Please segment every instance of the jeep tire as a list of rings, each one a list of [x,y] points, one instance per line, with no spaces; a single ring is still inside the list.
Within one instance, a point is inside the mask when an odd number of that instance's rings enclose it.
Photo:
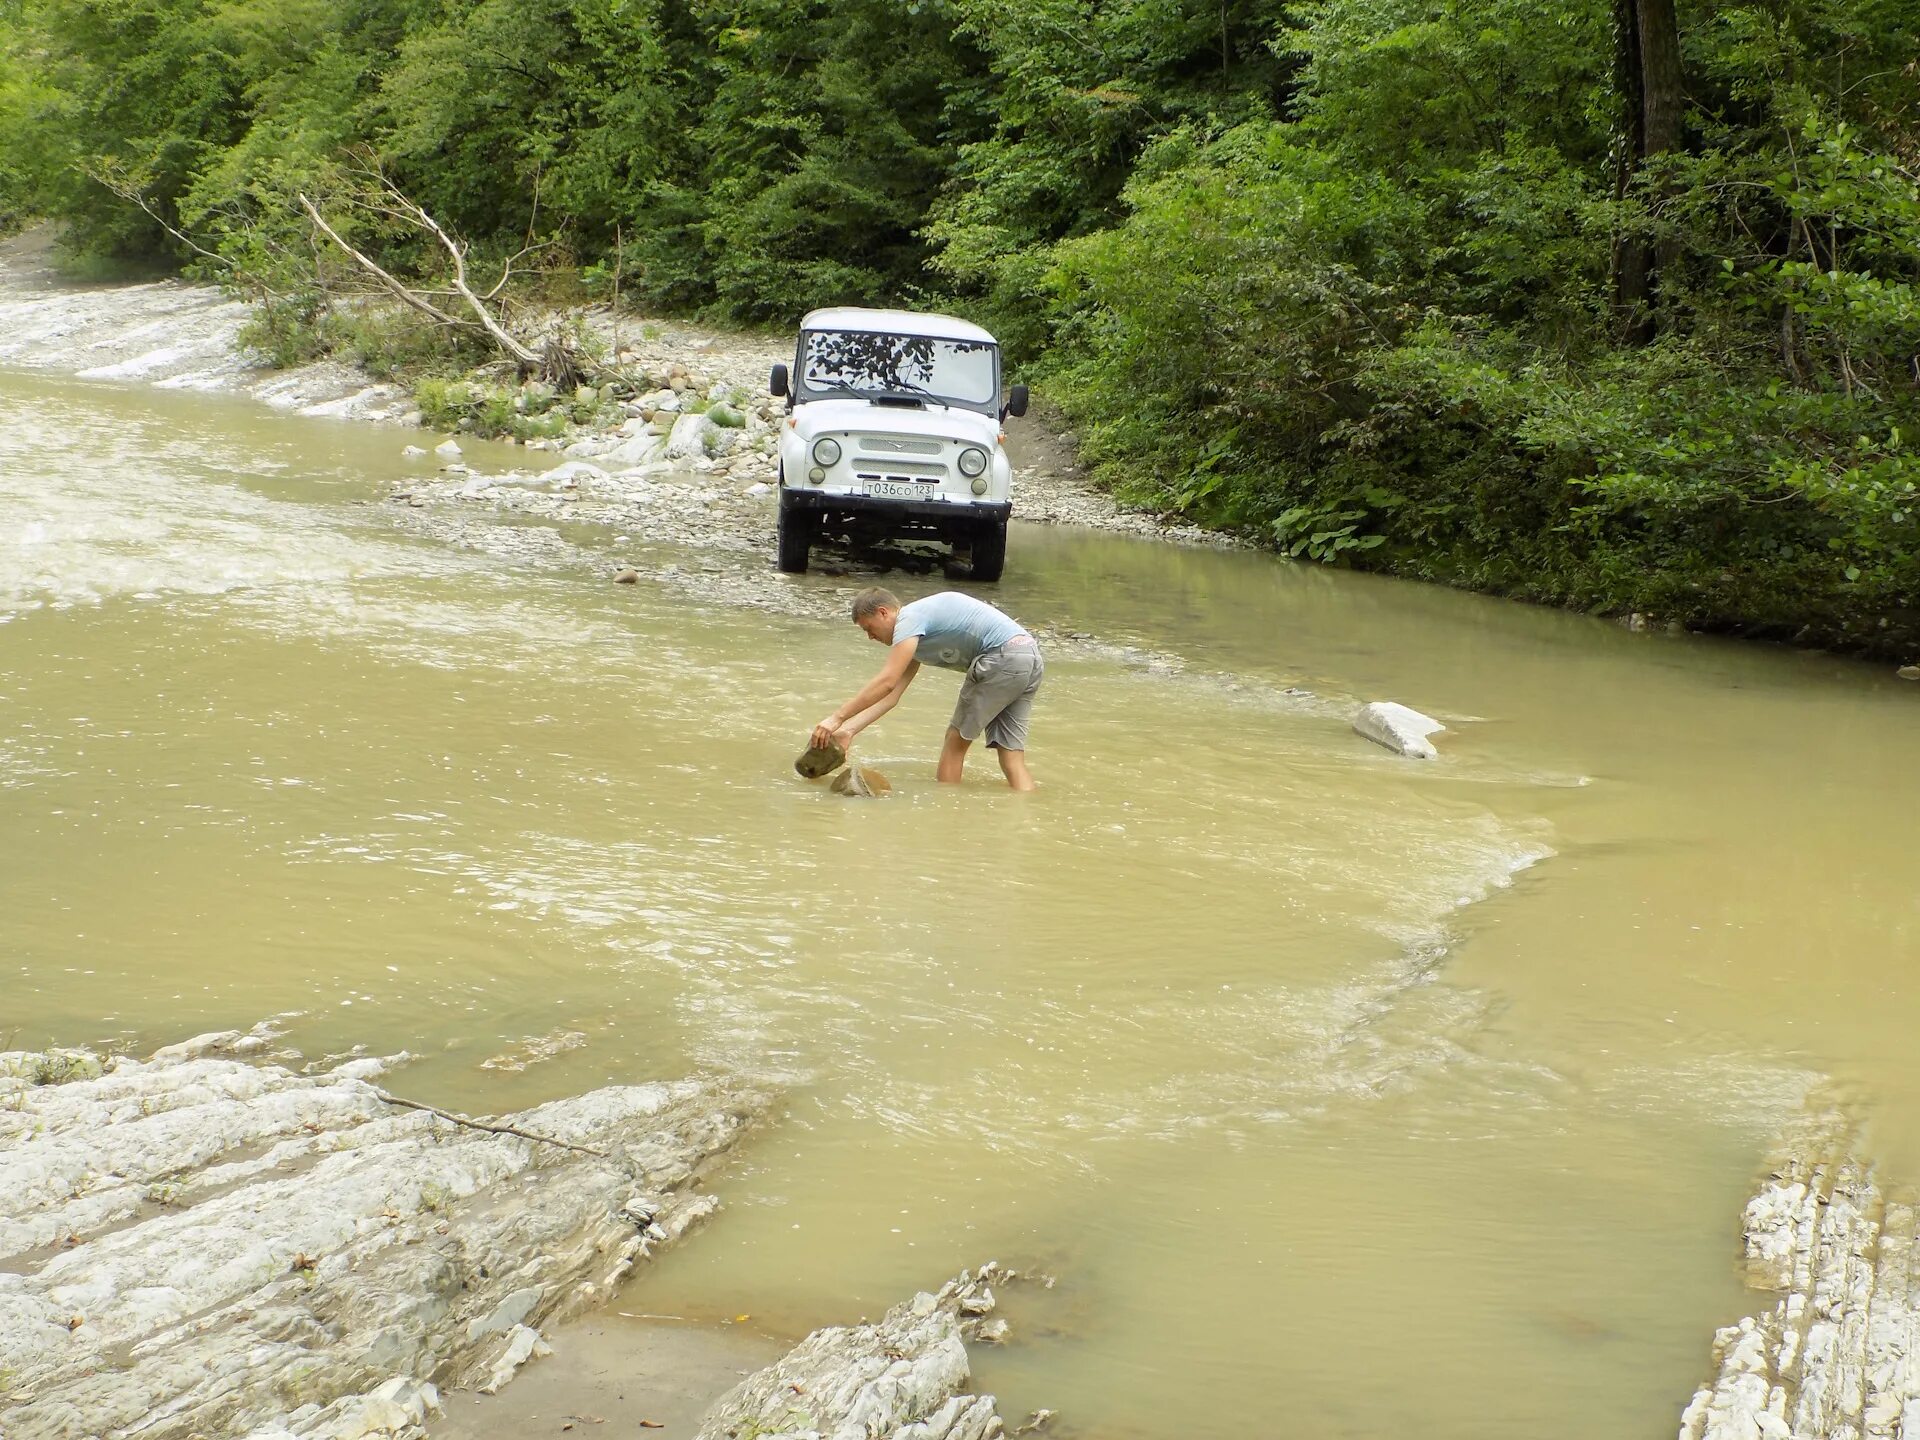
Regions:
[[[971,579],[983,582],[994,582],[1000,579],[1004,568],[1007,538],[1007,519],[1002,518],[981,523],[974,533],[971,548]]]
[[[792,492],[782,484],[779,494],[777,529],[777,568],[783,573],[802,574],[808,570],[809,552],[816,533],[815,517],[794,503]]]

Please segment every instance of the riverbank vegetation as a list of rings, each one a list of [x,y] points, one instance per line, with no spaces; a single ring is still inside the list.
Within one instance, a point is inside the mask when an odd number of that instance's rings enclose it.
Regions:
[[[0,0],[0,217],[54,216],[79,254],[167,257],[256,287],[281,354],[327,342],[328,277],[296,195],[348,207],[349,238],[398,273],[433,284],[445,260],[414,231],[350,204],[370,164],[494,264],[519,253],[527,285],[740,321],[783,323],[822,302],[940,304],[981,317],[1072,420],[1089,460],[1131,501],[1259,535],[1287,552],[1563,603],[1882,653],[1920,654],[1920,46],[1904,0],[1105,0],[733,0]]]

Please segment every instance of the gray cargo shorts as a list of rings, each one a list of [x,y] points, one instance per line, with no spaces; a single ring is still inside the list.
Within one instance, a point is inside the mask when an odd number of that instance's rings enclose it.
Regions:
[[[989,746],[1010,751],[1025,751],[1032,703],[1041,685],[1045,667],[1038,645],[1024,638],[982,653],[974,659],[965,673],[951,725],[966,741],[977,739],[984,729]]]

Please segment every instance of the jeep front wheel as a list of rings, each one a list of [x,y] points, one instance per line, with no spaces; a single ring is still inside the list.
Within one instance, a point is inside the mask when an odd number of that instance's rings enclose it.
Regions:
[[[792,492],[783,486],[780,491],[777,527],[777,568],[783,573],[800,574],[807,572],[809,553],[815,532],[814,517],[793,503]]]
[[[1007,538],[1007,519],[984,522],[974,533],[971,550],[971,577],[976,581],[991,582],[1000,580],[1004,568]]]

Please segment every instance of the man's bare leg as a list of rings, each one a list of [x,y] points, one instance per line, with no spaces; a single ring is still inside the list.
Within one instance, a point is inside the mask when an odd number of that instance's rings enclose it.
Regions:
[[[958,730],[950,726],[946,731],[937,769],[937,780],[942,783],[957,784],[962,780],[964,764],[971,742],[960,735]]]
[[[1024,751],[996,748],[996,753],[1000,766],[1010,788],[1016,791],[1031,791],[1035,789],[1035,783],[1027,769]]]

